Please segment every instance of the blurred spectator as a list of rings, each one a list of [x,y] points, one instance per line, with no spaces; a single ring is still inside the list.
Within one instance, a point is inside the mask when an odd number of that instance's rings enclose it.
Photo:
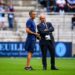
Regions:
[[[12,3],[11,2],[8,6],[8,10],[9,14],[8,12],[8,18],[9,28],[12,29],[13,29],[14,25],[14,8]]]
[[[40,3],[43,7],[47,7],[47,0],[39,0]]]
[[[72,28],[71,26],[72,30],[73,30],[75,26],[75,13],[72,18]]]
[[[69,8],[69,12],[75,12],[75,0],[66,0],[68,8]]]
[[[47,0],[47,11],[52,12],[54,11],[54,3],[55,5],[54,0]]]
[[[0,29],[4,29],[5,27],[5,23],[4,25],[5,21],[5,10],[4,6],[0,1]]]
[[[66,10],[65,6],[66,8],[66,1],[64,0],[56,0],[57,12],[63,12]]]
[[[75,0],[39,0],[40,4],[44,7],[46,7],[48,12],[54,12],[52,11],[57,12],[63,13],[66,12],[75,12]]]

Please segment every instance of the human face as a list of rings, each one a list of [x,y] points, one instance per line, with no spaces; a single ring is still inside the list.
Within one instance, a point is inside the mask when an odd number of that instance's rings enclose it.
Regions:
[[[36,15],[36,13],[35,12],[31,12],[33,13],[29,16],[33,19],[35,19]]]
[[[46,20],[45,16],[41,16],[40,19],[41,22],[45,22]]]

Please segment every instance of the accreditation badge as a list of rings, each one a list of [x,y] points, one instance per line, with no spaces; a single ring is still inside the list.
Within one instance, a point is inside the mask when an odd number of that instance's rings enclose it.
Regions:
[[[51,40],[51,39],[50,35],[47,35],[45,36],[46,40]]]

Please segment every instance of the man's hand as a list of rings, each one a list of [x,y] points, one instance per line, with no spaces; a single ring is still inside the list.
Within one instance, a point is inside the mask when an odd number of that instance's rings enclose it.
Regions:
[[[48,29],[43,30],[46,31],[48,31]]]
[[[36,33],[35,34],[38,40],[39,39],[40,41],[41,37],[40,34]]]
[[[35,33],[34,34],[34,35],[39,36],[41,34]]]

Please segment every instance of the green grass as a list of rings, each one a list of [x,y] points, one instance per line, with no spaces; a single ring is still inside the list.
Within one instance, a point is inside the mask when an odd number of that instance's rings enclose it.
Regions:
[[[49,58],[47,59],[48,63],[48,70],[47,71],[43,71],[42,68],[41,59],[33,58],[31,62],[31,63],[33,67],[34,68],[37,70],[33,71],[25,71],[24,68],[26,62],[26,58],[0,58],[0,75],[75,75],[75,59],[74,58],[66,59],[68,58],[62,59],[64,58],[58,59],[56,59],[56,66],[60,69],[58,71],[54,71],[50,69],[50,62]]]

